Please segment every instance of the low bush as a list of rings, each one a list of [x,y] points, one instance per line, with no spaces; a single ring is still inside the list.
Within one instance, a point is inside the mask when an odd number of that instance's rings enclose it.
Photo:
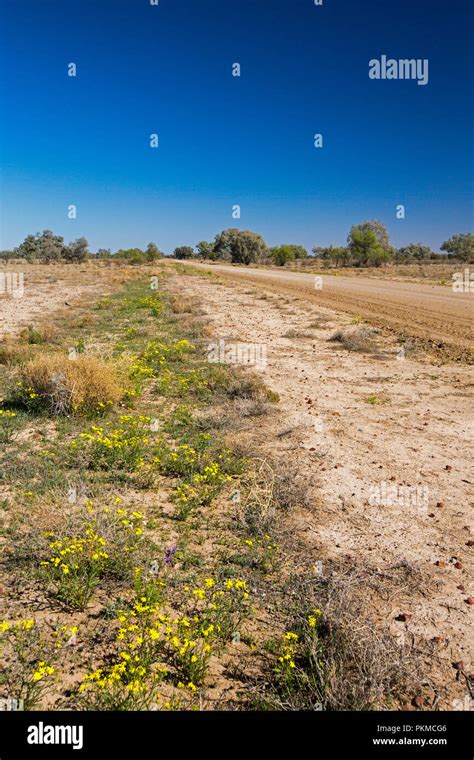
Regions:
[[[121,470],[129,473],[134,472],[144,466],[148,450],[147,445],[150,439],[150,418],[142,415],[135,417],[128,415],[120,415],[118,424],[110,421],[101,426],[91,425],[90,429],[81,433],[71,441],[69,448],[71,456],[71,464],[86,467],[92,470]]]
[[[182,698],[191,697],[204,682],[208,674],[210,658],[238,632],[250,612],[249,595],[245,581],[233,578],[221,584],[212,578],[205,578],[200,586],[193,587],[185,586],[180,591],[181,598],[178,611],[165,597],[156,603],[144,596],[137,598],[130,608],[121,611],[119,617],[120,625],[113,660],[109,659],[105,666],[85,675],[79,688],[79,699],[86,708],[123,710],[150,709],[174,709],[178,703],[175,697],[164,697],[172,685],[177,687]]]
[[[0,646],[3,662],[1,683],[6,695],[20,701],[21,706],[17,709],[31,710],[37,708],[43,696],[52,689],[57,673],[56,665],[62,648],[77,632],[77,628],[64,626],[55,630],[51,639],[49,625],[47,628],[48,636],[43,628],[32,619],[21,619],[12,621],[4,620],[0,623]]]
[[[90,600],[100,579],[108,576],[123,577],[132,576],[134,559],[141,546],[143,538],[143,515],[136,511],[130,512],[121,506],[108,507],[98,510],[88,503],[85,513],[62,535],[48,534],[50,555],[48,559],[41,562],[41,568],[48,582],[52,583],[58,598],[72,609],[84,610]]]
[[[114,405],[124,394],[113,369],[102,361],[93,357],[80,356],[73,360],[61,355],[52,354],[35,357],[19,369],[19,377],[14,392],[14,400],[22,404],[30,411],[45,411],[54,415],[68,415],[73,414],[88,416],[104,413]]]
[[[34,345],[42,344],[51,342],[58,334],[58,329],[53,323],[46,323],[37,326],[27,325],[29,326],[22,331],[22,336],[26,341],[28,343]]]
[[[372,352],[376,347],[374,338],[376,331],[372,328],[364,326],[337,330],[329,339],[328,341],[340,343],[346,350],[356,352]]]
[[[8,366],[12,366],[22,364],[29,359],[32,358],[33,349],[28,345],[27,345],[9,340],[0,343],[0,364]]]

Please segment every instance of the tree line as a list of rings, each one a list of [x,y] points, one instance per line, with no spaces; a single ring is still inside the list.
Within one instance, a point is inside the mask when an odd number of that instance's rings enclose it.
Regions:
[[[261,235],[252,231],[229,228],[218,234],[212,242],[202,241],[195,246],[196,250],[189,246],[181,246],[174,249],[173,257],[177,259],[190,259],[197,258],[243,264],[264,263],[281,266],[298,260],[310,258],[315,259],[326,265],[339,267],[350,266],[362,267],[373,266],[377,267],[390,261],[403,262],[438,260],[442,258],[466,261],[474,261],[474,235],[467,233],[454,235],[440,246],[445,255],[435,253],[427,246],[420,243],[413,243],[398,249],[391,245],[386,227],[379,221],[371,220],[352,226],[347,237],[347,245],[343,247],[328,247],[314,246],[310,254],[302,245],[290,244],[268,247]]]
[[[120,249],[114,253],[109,249],[100,249],[94,253],[90,252],[88,241],[83,237],[66,244],[63,237],[55,234],[48,229],[40,233],[27,235],[24,241],[16,249],[0,251],[0,260],[23,259],[29,262],[51,263],[56,262],[82,262],[88,259],[119,259],[129,263],[141,263],[152,262],[160,258],[164,255],[152,241],[144,251],[138,248]]]
[[[326,266],[342,267],[353,266],[357,267],[380,266],[389,262],[424,262],[443,259],[474,262],[474,235],[470,233],[456,234],[441,244],[441,249],[445,254],[438,254],[422,243],[412,243],[398,249],[391,244],[386,226],[379,221],[371,220],[354,225],[348,233],[346,247],[313,247],[310,254],[302,245],[285,244],[274,247],[268,247],[263,237],[254,231],[230,228],[218,233],[212,242],[201,241],[195,246],[176,246],[171,256],[178,260],[198,259],[243,264],[247,265],[258,263],[282,266],[303,259],[315,260]],[[28,235],[20,245],[12,251],[0,251],[0,261],[18,258],[33,262],[49,263],[54,262],[82,262],[89,258],[117,260],[132,264],[150,263],[164,256],[155,243],[150,242],[144,250],[138,248],[120,249],[114,252],[109,249],[100,249],[94,253],[90,252],[87,240],[82,237],[66,245],[63,237],[46,230],[35,235]]]

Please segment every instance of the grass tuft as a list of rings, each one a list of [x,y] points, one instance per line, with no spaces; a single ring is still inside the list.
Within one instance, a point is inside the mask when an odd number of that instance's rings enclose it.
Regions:
[[[21,368],[14,392],[14,400],[23,405],[30,411],[44,411],[53,415],[70,415],[89,416],[102,413],[111,408],[122,397],[124,390],[119,384],[115,371],[111,367],[95,357],[81,356],[73,360],[61,355],[46,354],[30,360]]]

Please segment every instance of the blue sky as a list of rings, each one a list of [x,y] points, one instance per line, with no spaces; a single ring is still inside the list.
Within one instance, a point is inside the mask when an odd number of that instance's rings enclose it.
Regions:
[[[472,103],[473,3],[469,0],[326,0],[320,8],[311,0],[160,0],[158,7],[141,0],[1,0],[1,142],[2,180],[1,249],[18,245],[27,233],[49,228],[70,240],[85,234],[92,248],[144,246],[151,240],[168,253],[178,245],[192,245],[231,225],[259,231],[271,246],[283,242],[313,245],[343,244],[351,224],[376,218],[387,224],[394,245],[423,241],[438,250],[441,242],[456,232],[472,231],[473,122]],[[375,81],[368,78],[368,61],[381,56],[429,59],[429,85],[420,87],[415,81]],[[149,134],[159,133],[160,148],[149,148]],[[313,147],[313,134],[323,133],[324,148]],[[77,220],[67,219],[68,205],[77,205]],[[77,64],[77,78],[67,77],[67,64]],[[241,78],[231,76],[232,63],[241,63]],[[396,219],[397,204],[406,206],[406,219]],[[241,220],[232,219],[232,205],[241,205]]]

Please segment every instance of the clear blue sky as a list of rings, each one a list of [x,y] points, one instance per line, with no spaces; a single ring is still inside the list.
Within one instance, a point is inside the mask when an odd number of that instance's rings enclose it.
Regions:
[[[386,222],[394,245],[423,241],[438,251],[440,243],[454,233],[472,231],[473,120],[472,99],[473,0],[325,0],[321,8],[311,0],[160,0],[158,8],[140,0],[1,0],[1,64],[2,226],[1,249],[18,245],[27,233],[49,228],[70,240],[85,234],[92,248],[143,246],[153,239],[163,251],[211,238],[225,227],[236,226],[261,232],[271,246],[283,242],[313,245],[343,244],[350,226],[369,217]],[[392,58],[429,58],[429,85],[420,87],[415,81],[373,81],[368,78],[368,61],[385,54]],[[312,147],[315,132],[324,134],[323,150]],[[231,218],[232,204],[241,204],[242,216],[238,222]],[[406,220],[396,220],[396,204],[406,205]],[[160,148],[149,148],[149,134],[159,133]],[[67,64],[77,63],[77,78],[67,77]],[[242,64],[241,78],[231,77],[233,62]],[[67,219],[68,205],[77,205],[77,220]]]

